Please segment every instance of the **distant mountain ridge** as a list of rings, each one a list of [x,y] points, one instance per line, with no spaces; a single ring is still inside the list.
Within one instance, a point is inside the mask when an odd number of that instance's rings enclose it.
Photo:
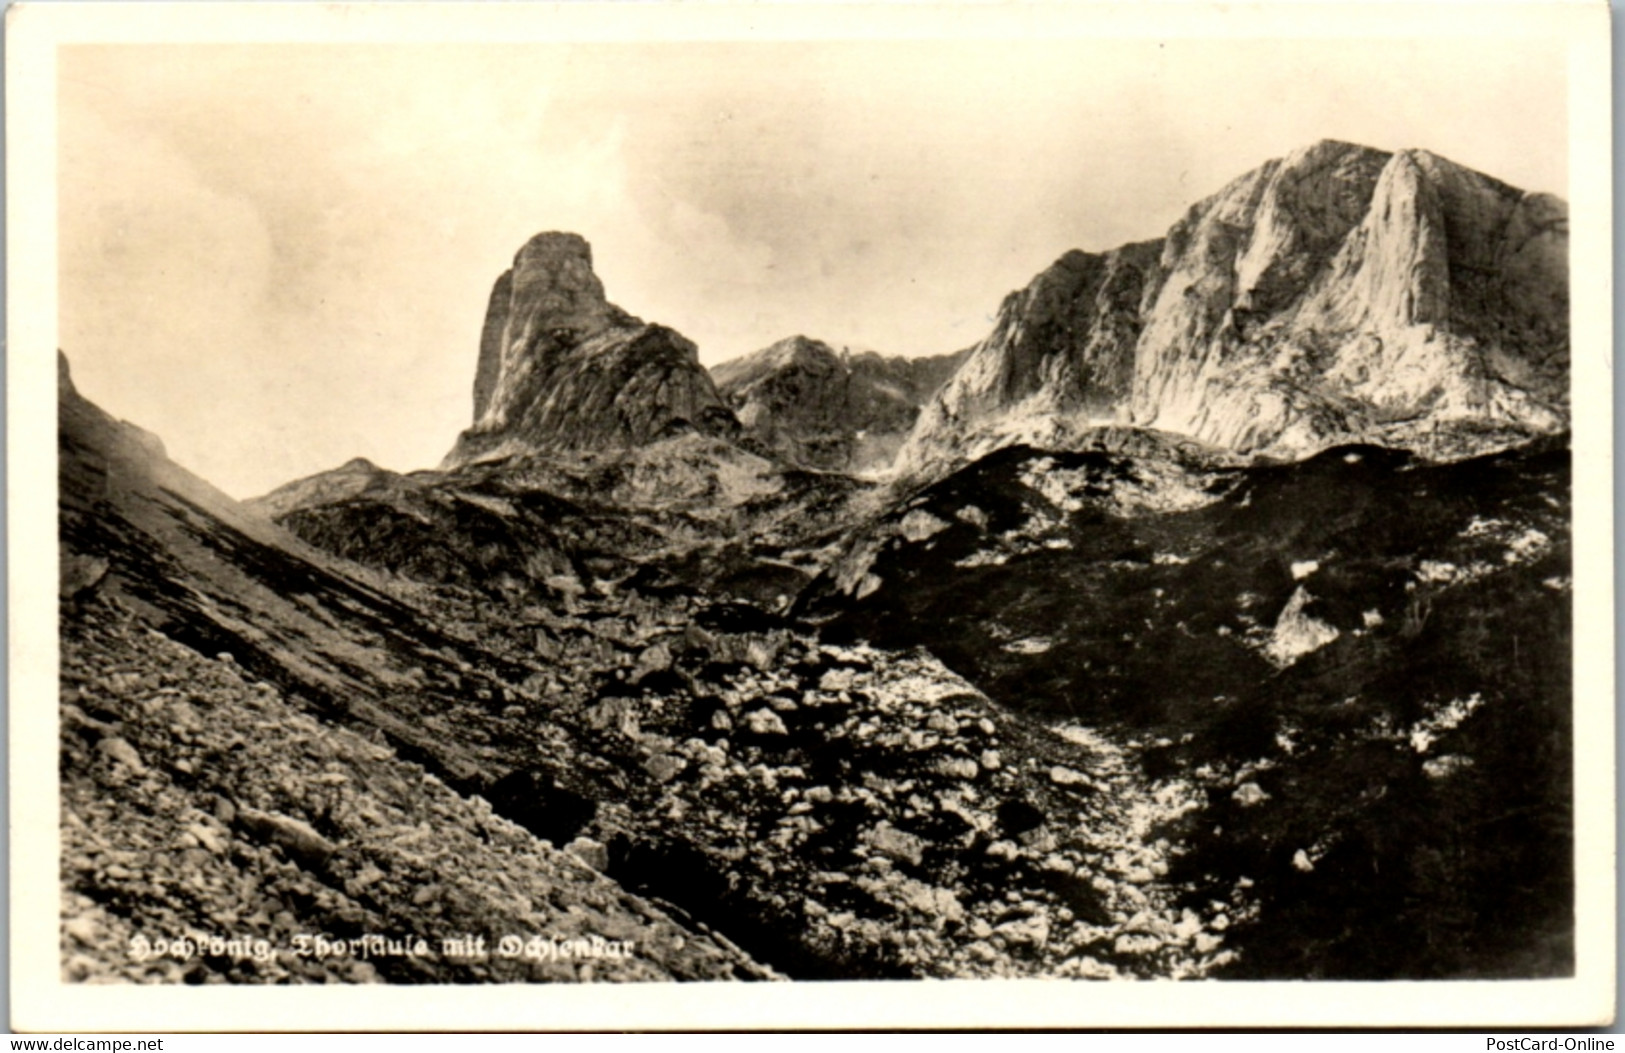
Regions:
[[[889,466],[924,405],[961,364],[967,352],[918,358],[884,356],[876,352],[837,351],[822,341],[798,335],[712,368],[711,373],[720,393],[749,435],[793,464],[820,469],[861,472]]]
[[[1070,252],[1003,303],[995,327],[924,411],[900,458],[905,470],[933,475],[1010,444],[1065,445],[1067,435],[1094,424],[1129,424],[1179,433],[1234,451],[1297,458],[1342,441],[1367,440],[1450,458],[1565,428],[1568,420],[1567,206],[1554,196],[1524,192],[1423,150],[1389,152],[1324,140],[1249,172],[1193,207],[1162,238],[1101,253]]]

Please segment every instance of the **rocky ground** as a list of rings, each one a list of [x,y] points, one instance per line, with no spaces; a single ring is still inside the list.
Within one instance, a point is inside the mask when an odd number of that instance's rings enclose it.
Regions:
[[[1227,905],[1204,911],[1173,906],[1180,892],[1164,879],[1177,848],[1165,835],[1185,820],[1191,803],[1177,785],[1152,784],[1108,740],[1071,738],[1001,709],[926,652],[897,653],[864,646],[836,647],[746,605],[582,597],[567,614],[534,606],[513,621],[494,619],[489,606],[468,601],[459,611],[466,629],[484,620],[481,638],[512,665],[524,650],[549,659],[499,713],[448,712],[436,732],[537,742],[535,772],[492,791],[497,807],[562,841],[583,837],[612,877],[732,934],[746,950],[795,977],[1199,975],[1230,960],[1222,947]],[[538,785],[603,796],[578,826],[550,830],[557,814],[534,808]],[[613,798],[580,782],[584,756],[612,766]]]
[[[768,978],[774,975],[719,936],[700,933],[493,811],[483,799],[456,793],[380,740],[316,719],[271,684],[244,672],[228,653],[210,659],[144,626],[116,601],[95,600],[64,612],[61,713],[63,980],[208,983],[553,981]]]
[[[1564,976],[1573,968],[1570,469],[1566,442],[1556,437],[1500,453],[1442,465],[1374,446],[1340,447],[1298,464],[1206,469],[1143,454],[1006,449],[919,493],[870,526],[803,596],[797,611],[823,621],[825,640],[864,639],[896,649],[923,644],[1008,710],[1092,729],[1125,747],[1148,777],[1183,779],[1201,803],[1173,873],[1201,890],[1183,903],[1203,911],[1227,901],[1243,879],[1259,911],[1227,931],[1237,958],[1225,974],[1258,977]]]
[[[585,598],[569,613],[532,609],[528,633],[535,673],[499,697],[477,687],[463,707],[424,716],[424,730],[516,765],[482,793],[461,793],[398,754],[383,735],[329,724],[224,654],[211,660],[147,627],[117,601],[90,593],[66,607],[62,714],[64,967],[68,979],[291,981],[724,978],[785,974],[804,977],[1198,976],[1233,957],[1222,948],[1228,903],[1206,912],[1183,907],[1166,877],[1177,850],[1162,828],[1180,823],[1192,802],[1177,784],[1150,784],[1110,741],[1056,733],[1004,712],[930,656],[826,645],[737,605],[715,609]],[[508,934],[633,941],[637,957],[580,962],[446,957],[442,940],[482,936],[488,949]],[[183,936],[265,940],[275,954],[131,958],[131,940]],[[299,933],[341,941],[370,934],[426,942],[430,955],[296,956]],[[521,630],[507,622],[505,640],[487,613],[488,645],[513,669]]]

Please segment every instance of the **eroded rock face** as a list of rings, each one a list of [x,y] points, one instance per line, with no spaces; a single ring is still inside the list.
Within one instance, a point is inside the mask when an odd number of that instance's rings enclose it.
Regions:
[[[912,471],[934,474],[1014,442],[1058,447],[1092,424],[1130,424],[1183,434],[1232,451],[1299,458],[1344,441],[1365,439],[1445,458],[1467,455],[1566,427],[1568,411],[1567,211],[1560,199],[1519,190],[1425,151],[1387,152],[1326,140],[1264,165],[1191,208],[1161,239],[1099,254],[1071,252],[1004,303],[995,328],[923,413],[901,459]]]
[[[1141,300],[1160,278],[1158,263],[1159,242],[1145,242],[1100,255],[1071,251],[1040,275],[1028,287],[1005,298],[992,334],[970,351],[963,365],[926,406],[903,454],[903,464],[914,467],[941,461],[969,460],[1015,442],[1065,447],[1062,435],[1076,420],[1112,422],[1131,393],[1135,366],[1134,348],[1142,327]]]
[[[493,288],[484,325],[474,385],[474,421],[445,460],[446,468],[525,451],[576,452],[626,449],[689,432],[727,436],[739,427],[698,360],[695,345],[673,329],[641,321],[607,301],[601,282],[593,272],[590,245],[577,234],[542,233],[529,240]]]
[[[719,391],[748,433],[778,455],[799,466],[830,470],[863,471],[888,466],[919,415],[920,407],[932,397],[963,360],[965,352],[917,359],[885,356],[872,352],[837,351],[824,342],[795,335],[754,353],[720,365],[711,370]]]

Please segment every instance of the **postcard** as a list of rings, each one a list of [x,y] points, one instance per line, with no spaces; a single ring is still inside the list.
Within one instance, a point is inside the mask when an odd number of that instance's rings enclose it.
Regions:
[[[1615,1015],[1611,240],[1608,8],[1565,1],[1462,10],[1453,4],[16,4],[7,27],[12,1025],[29,1031],[1598,1026]]]

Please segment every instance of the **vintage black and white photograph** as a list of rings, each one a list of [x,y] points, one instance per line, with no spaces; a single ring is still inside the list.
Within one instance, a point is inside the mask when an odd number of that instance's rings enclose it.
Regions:
[[[877,27],[773,34],[720,5],[692,32],[682,11],[641,4],[662,32],[596,32],[597,4],[474,38],[365,39],[367,8],[310,9],[304,33],[217,38],[70,39],[47,47],[49,195],[10,204],[48,217],[48,318],[9,350],[56,384],[11,399],[55,433],[55,469],[37,495],[55,550],[10,553],[56,581],[35,628],[56,652],[12,704],[44,814],[43,854],[13,862],[41,874],[55,997],[193,987],[651,984],[678,980],[747,1001],[780,982],[1062,980],[1083,1024],[1141,979],[1223,1000],[1255,981],[1574,981],[1613,953],[1613,926],[1582,925],[1582,889],[1612,905],[1612,652],[1590,679],[1576,636],[1611,647],[1610,550],[1577,555],[1576,506],[1608,510],[1607,318],[1578,322],[1581,177],[1574,99],[1586,25],[1598,31],[1606,87],[1606,7],[1515,7],[1506,30],[1455,36],[1421,6],[1324,13],[1304,32],[1237,33],[1221,13],[1166,10],[1125,26],[1072,7],[1055,31],[971,29],[1010,10],[891,11]]]

